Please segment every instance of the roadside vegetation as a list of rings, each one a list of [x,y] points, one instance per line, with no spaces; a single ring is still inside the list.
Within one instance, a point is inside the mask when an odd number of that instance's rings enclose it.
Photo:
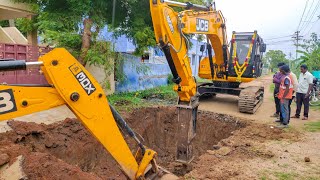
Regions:
[[[320,132],[320,120],[316,122],[309,122],[305,124],[305,130],[309,132]]]
[[[305,64],[309,67],[309,71],[311,71],[320,70],[320,39],[319,39],[317,34],[313,32],[309,38],[304,40],[302,45],[300,45],[300,46],[302,50],[298,50],[298,54],[299,52],[301,54],[300,58],[295,61],[297,71],[299,71],[299,67],[301,64]]]
[[[116,107],[117,110],[122,111],[130,111],[135,108],[147,107],[155,105],[174,105],[177,99],[177,93],[173,91],[173,86],[171,83],[170,85],[162,86],[146,90],[131,92],[118,93],[108,96],[108,99],[111,104]]]

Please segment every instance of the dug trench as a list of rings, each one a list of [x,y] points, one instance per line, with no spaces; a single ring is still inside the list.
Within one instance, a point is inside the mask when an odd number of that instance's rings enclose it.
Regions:
[[[8,123],[13,130],[0,134],[0,165],[11,164],[16,161],[16,157],[23,155],[22,167],[23,171],[28,179],[126,179],[116,162],[97,140],[90,135],[89,131],[84,128],[78,120],[74,119],[67,119],[61,122],[48,125],[15,121],[9,121]],[[123,116],[131,127],[144,138],[144,144],[158,153],[157,160],[160,165],[179,176],[182,176],[191,171],[195,166],[199,167],[198,161],[200,156],[220,147],[216,145],[227,144],[222,142],[236,134],[248,137],[248,133],[252,131],[245,122],[231,116],[199,111],[198,113],[197,130],[197,135],[193,142],[195,159],[190,165],[185,166],[175,162],[176,143],[175,139],[177,135],[177,115],[175,107],[155,107],[153,108],[147,108],[137,109],[130,113],[124,113]],[[125,136],[130,147],[134,153],[137,147],[133,141]],[[273,133],[276,138],[280,135],[279,131],[270,133],[271,132],[262,132],[266,136],[272,136]],[[250,133],[250,137],[259,138],[261,132]],[[244,138],[238,137],[239,141]]]

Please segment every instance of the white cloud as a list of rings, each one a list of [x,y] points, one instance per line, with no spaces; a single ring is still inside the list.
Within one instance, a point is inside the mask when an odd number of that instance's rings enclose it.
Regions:
[[[306,0],[237,0],[216,0],[217,9],[221,10],[227,21],[226,23],[227,27],[228,34],[229,40],[232,31],[247,31],[245,32],[257,30],[260,35],[265,39],[267,43],[271,43],[276,41],[287,40],[292,39],[289,37],[285,38],[276,40],[266,40],[271,38],[292,35],[297,29],[300,19],[302,15]],[[286,43],[278,43],[278,45],[270,45],[267,49],[279,49],[284,51],[288,56],[289,52],[295,54],[295,48],[291,42]],[[320,34],[319,25],[315,24],[310,32],[317,30]],[[301,33],[307,33],[313,24],[309,24],[308,28]],[[316,0],[311,8],[314,8],[317,2]],[[309,9],[312,1],[310,0],[309,5],[306,11]],[[316,15],[313,19],[313,21],[316,20]],[[319,8],[317,13],[320,15]],[[320,21],[317,23],[320,24]]]

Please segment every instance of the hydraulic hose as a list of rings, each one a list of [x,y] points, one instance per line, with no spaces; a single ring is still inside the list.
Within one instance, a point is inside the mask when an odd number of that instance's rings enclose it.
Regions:
[[[141,142],[137,137],[135,134],[135,133],[129,126],[126,122],[121,116],[109,102],[109,106],[113,115],[114,118],[117,124],[121,129],[125,130],[128,135],[136,141],[141,149],[143,155],[145,152],[145,148],[143,144]]]

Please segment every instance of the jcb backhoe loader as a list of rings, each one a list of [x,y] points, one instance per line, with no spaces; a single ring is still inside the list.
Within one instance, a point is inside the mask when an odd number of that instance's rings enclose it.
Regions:
[[[227,38],[225,20],[221,12],[216,10],[214,1],[206,6],[189,3],[184,3],[168,0],[150,0],[150,8],[156,41],[166,56],[167,61],[173,75],[174,89],[179,94],[178,107],[178,120],[180,124],[179,132],[180,136],[177,141],[177,160],[184,163],[189,163],[192,159],[192,140],[195,136],[196,132],[196,124],[199,95],[219,93],[225,93],[239,96],[239,111],[253,114],[262,102],[264,89],[260,86],[256,85],[248,86],[245,88],[240,87],[241,82],[249,82],[254,80],[261,75],[262,61],[261,63],[262,54],[265,50],[265,45],[260,37],[258,36],[256,31],[252,33],[233,33],[231,53],[228,50],[228,42]],[[193,76],[188,55],[189,41],[186,34],[198,34],[205,35],[207,39],[207,47],[201,46],[202,53],[206,50],[207,56],[201,59],[199,69],[199,77],[211,80],[213,83],[197,84]]]
[[[47,86],[35,85],[0,85],[0,120],[6,120],[36,112],[45,110],[62,105],[66,104],[82,123],[91,133],[109,152],[117,162],[125,174],[130,179],[178,179],[176,177],[157,165],[155,160],[156,152],[144,146],[136,136],[135,134],[112,106],[109,106],[106,96],[103,90],[98,83],[88,71],[68,52],[64,49],[55,49],[40,58],[38,62],[12,61],[0,61],[0,71],[24,70],[29,66],[40,66],[49,84]],[[131,152],[118,127],[118,126],[126,132],[136,141],[140,148],[134,157]]]

